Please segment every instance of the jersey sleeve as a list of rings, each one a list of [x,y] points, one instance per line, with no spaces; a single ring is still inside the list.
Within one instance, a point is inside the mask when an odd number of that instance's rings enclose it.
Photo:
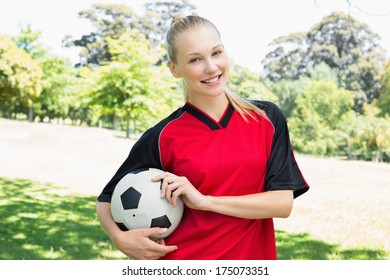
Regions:
[[[150,129],[144,133],[134,145],[125,161],[122,164],[112,178],[106,185],[101,193],[98,197],[98,202],[111,202],[111,197],[115,187],[120,180],[127,174],[132,171],[140,169],[149,168],[153,168],[162,169],[159,152],[158,145],[158,138],[153,130],[154,129]]]
[[[267,170],[265,180],[265,191],[276,190],[292,190],[295,198],[301,195],[307,191],[309,187],[303,176],[295,159],[290,140],[286,119],[280,109],[274,104],[266,101],[263,106],[258,108],[263,109],[267,114],[274,127],[274,133],[271,152],[267,164]]]

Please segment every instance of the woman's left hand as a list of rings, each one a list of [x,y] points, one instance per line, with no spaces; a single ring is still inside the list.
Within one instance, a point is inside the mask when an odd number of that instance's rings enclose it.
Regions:
[[[187,207],[198,210],[209,211],[238,218],[253,219],[280,218],[285,218],[290,215],[293,204],[293,190],[279,190],[256,193],[238,196],[216,196],[204,195],[197,190],[186,177],[180,177],[168,172],[165,172],[151,179],[152,181],[157,182],[162,180],[161,191],[161,197],[163,197],[175,207],[180,195]]]
[[[161,174],[152,178],[152,181],[157,182],[162,180],[161,193],[161,197],[165,197],[169,203],[176,207],[177,199],[180,195],[187,207],[194,209],[201,210],[205,210],[205,206],[207,202],[207,197],[200,193],[191,183],[186,177],[177,176],[174,174],[167,172]]]

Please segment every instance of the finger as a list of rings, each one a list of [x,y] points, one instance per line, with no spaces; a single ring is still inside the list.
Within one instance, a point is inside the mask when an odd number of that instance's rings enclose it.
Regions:
[[[164,172],[160,174],[153,177],[152,176],[152,181],[156,182],[161,180],[164,179],[165,176],[166,178],[167,172]]]
[[[157,255],[158,255],[158,259],[159,258],[167,254],[176,250],[177,250],[177,246],[175,245],[169,245],[167,246],[164,239],[160,239],[156,241],[155,240],[155,244],[151,250],[152,251]]]
[[[174,182],[167,185],[165,191],[165,197],[170,204],[174,203],[173,202],[173,198],[176,192],[177,194],[178,190],[182,185],[182,183],[180,182]]]
[[[183,188],[177,188],[173,193],[172,191],[171,199],[171,203],[173,207],[176,207],[177,205],[177,200],[179,196],[183,194],[184,190]]]
[[[162,182],[160,187],[161,193],[161,197],[166,197],[167,195],[167,187],[170,183],[174,182],[174,181],[177,176],[168,172],[165,172],[165,173],[158,177],[156,178],[161,178]]]
[[[142,229],[143,231],[144,236],[147,237],[148,237],[156,235],[160,235],[166,233],[168,229],[167,228],[153,227],[152,228],[148,228]]]
[[[164,255],[171,252],[176,250],[177,248],[177,246],[175,245],[166,245],[164,239],[160,239],[160,243],[156,243],[156,244],[153,251],[155,251],[157,253],[164,254]]]
[[[164,178],[164,180],[166,180],[168,184],[171,184],[179,180],[179,177],[176,176],[172,174],[168,173],[167,174]]]
[[[174,251],[177,250],[178,247],[175,245],[171,245],[167,246],[163,245],[158,245],[162,247],[162,251],[164,254],[164,255],[166,254]]]
[[[153,247],[149,249],[150,250],[146,253],[145,258],[146,259],[154,260],[159,259],[167,254],[176,250],[177,250],[177,246],[176,245],[172,245],[168,246],[162,245],[155,243],[154,243]]]
[[[166,192],[168,184],[167,180],[166,179],[165,177],[161,182],[160,190],[160,194],[161,198],[164,198],[166,196]]]
[[[163,180],[161,186],[161,197],[166,197],[166,198],[170,203],[170,200],[171,192],[175,190],[172,189],[172,186],[177,179],[177,176],[174,175],[167,172],[166,171],[166,175]]]

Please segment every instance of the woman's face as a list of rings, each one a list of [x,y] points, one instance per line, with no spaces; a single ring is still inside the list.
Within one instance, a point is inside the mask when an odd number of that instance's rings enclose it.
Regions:
[[[211,26],[206,24],[197,28],[183,32],[177,36],[175,43],[177,54],[177,63],[169,62],[169,66],[172,73],[175,77],[182,77],[187,87],[189,95],[189,100],[207,97],[218,96],[224,92],[225,86],[228,80],[229,71],[228,60],[219,36],[216,30]]]

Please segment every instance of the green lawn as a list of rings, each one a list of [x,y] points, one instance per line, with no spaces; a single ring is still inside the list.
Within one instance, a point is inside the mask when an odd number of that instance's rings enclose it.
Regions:
[[[0,259],[4,260],[9,259],[17,260],[24,259],[56,259],[64,260],[114,259],[123,258],[122,254],[116,250],[111,242],[98,223],[95,212],[96,197],[92,196],[68,195],[61,195],[55,192],[59,187],[49,184],[23,179],[16,179],[0,178]],[[330,244],[325,241],[313,238],[307,233],[294,234],[283,231],[276,231],[279,259],[313,259],[317,260],[336,259],[349,259],[372,260],[384,259],[388,257],[384,250],[376,248],[355,248],[341,249],[341,244]]]

